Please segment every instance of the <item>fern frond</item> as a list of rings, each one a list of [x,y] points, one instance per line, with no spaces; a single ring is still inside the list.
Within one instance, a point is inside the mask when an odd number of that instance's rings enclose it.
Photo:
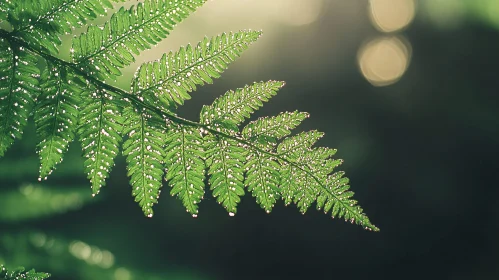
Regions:
[[[25,268],[21,267],[11,271],[7,270],[3,265],[0,265],[0,275],[1,279],[8,280],[16,280],[20,279],[33,280],[41,280],[46,279],[50,277],[50,274],[41,272],[35,272],[35,270],[25,271]]]
[[[85,171],[90,179],[94,195],[99,192],[114,165],[124,133],[129,134],[123,146],[133,195],[147,217],[153,215],[152,207],[157,203],[163,176],[171,187],[170,194],[179,196],[188,212],[194,216],[198,216],[198,204],[204,196],[205,168],[209,175],[207,180],[215,198],[233,216],[246,186],[263,209],[269,213],[278,199],[283,198],[286,204],[294,202],[303,214],[313,203],[333,216],[346,219],[373,230],[377,230],[354,200],[343,172],[334,171],[343,161],[332,158],[337,150],[312,147],[323,134],[315,131],[288,136],[309,114],[301,112],[285,112],[273,117],[265,117],[249,123],[241,130],[239,126],[278,91],[285,83],[276,81],[262,82],[228,92],[209,106],[204,106],[200,115],[200,122],[194,122],[180,117],[173,112],[189,98],[191,93],[198,86],[213,82],[248,46],[259,38],[261,32],[245,31],[220,35],[163,55],[159,60],[142,64],[136,72],[129,92],[107,84],[105,79],[121,76],[121,69],[134,62],[134,56],[158,43],[167,36],[174,26],[204,4],[207,0],[146,0],[128,9],[120,8],[103,27],[90,26],[85,33],[74,39],[71,54],[72,62],[67,62],[54,56],[60,43],[60,36],[106,12],[113,0],[27,0],[23,1],[3,0],[0,4],[0,21],[7,20],[14,31],[0,30],[0,157],[16,138],[20,138],[24,127],[39,93],[39,71],[36,64],[43,59],[48,66],[41,78],[42,94],[36,107],[35,120],[39,138],[38,151],[41,158],[40,177],[47,177],[61,160],[70,142],[78,135],[85,159]]]
[[[86,159],[84,165],[87,173],[92,185],[93,195],[99,193],[101,187],[105,185],[105,180],[114,165],[114,159],[117,155],[119,151],[119,146],[122,139],[121,135],[122,129],[122,101],[115,94],[104,89],[93,88],[89,88],[82,93],[82,109],[80,112],[80,119],[78,131],[78,136],[82,145],[83,155]]]
[[[369,219],[364,213],[362,208],[358,205],[356,200],[350,199],[355,194],[351,191],[349,191],[349,179],[344,177],[344,172],[336,172],[328,177],[325,183],[325,187],[320,189],[319,195],[317,198],[317,208],[319,209],[323,208],[325,213],[331,211],[332,217],[344,218],[347,221],[363,226],[365,229],[369,230],[380,231],[376,226],[372,225]]]
[[[305,213],[310,206],[316,199],[321,187],[320,184],[313,176],[321,178],[328,175],[333,170],[329,170],[325,172],[320,172],[323,168],[323,161],[327,159],[330,153],[326,152],[316,152],[317,156],[323,160],[316,161],[310,160],[312,150],[312,145],[323,136],[323,133],[313,131],[301,133],[283,140],[277,149],[288,162],[281,162],[280,175],[281,173],[281,190],[286,204],[293,202],[297,205],[301,212]],[[320,148],[316,148],[316,151],[321,151]]]
[[[0,38],[0,156],[3,156],[5,152],[12,144],[15,139],[20,139],[28,118],[32,111],[33,106],[39,92],[39,84],[38,80],[40,72],[36,64],[38,60],[37,58],[20,46],[13,45],[3,38]]]
[[[207,0],[147,0],[129,9],[122,8],[112,16],[110,20],[101,28],[94,26],[90,26],[87,32],[82,34],[73,40],[73,61],[77,63],[90,73],[102,79],[115,77],[121,75],[120,69],[135,61],[134,56],[156,44],[166,37],[176,24],[180,22],[202,5]]]
[[[271,211],[274,205],[281,195],[281,191],[279,188],[279,184],[281,177],[279,165],[273,157],[267,153],[256,150],[252,150],[248,156],[248,160],[245,166],[246,170],[246,177],[245,184],[261,206],[268,214]],[[264,117],[252,122],[245,126],[242,133],[243,137],[253,142],[258,146],[267,151],[273,151],[277,140],[290,134],[290,130],[298,126],[304,119],[308,117],[308,113],[294,111],[296,112],[285,112],[273,117]]]
[[[263,117],[249,123],[243,128],[242,135],[251,141],[255,141],[268,147],[271,147],[277,140],[291,134],[290,130],[295,128],[305,119],[309,117],[309,113],[295,111],[293,112],[285,112],[273,117]]]
[[[285,83],[281,81],[270,81],[266,82],[261,82],[257,83],[234,90],[236,91],[231,90],[215,100],[211,106],[204,106],[200,114],[201,123],[207,124],[214,123],[228,123],[234,126],[237,126],[247,118],[256,110],[263,106],[263,102],[267,102],[272,97],[277,94],[278,90],[283,87]]]
[[[240,201],[240,196],[244,196],[244,167],[245,157],[247,153],[245,149],[238,143],[232,139],[225,139],[218,136],[210,135],[203,138],[206,149],[206,164],[208,168],[208,174],[211,175],[209,179],[210,188],[213,192],[213,196],[216,198],[218,203],[223,205],[230,215],[234,215],[237,211],[237,205]]]
[[[297,193],[301,186],[305,185],[305,182],[301,182],[304,177],[300,177],[302,171],[295,167],[290,164],[281,163],[281,166],[279,170],[280,176],[280,182],[279,186],[282,197],[286,206],[292,203]]]
[[[164,173],[163,167],[165,155],[164,149],[166,131],[164,127],[166,122],[162,117],[144,110],[134,109],[128,106],[124,111],[124,116],[127,116],[124,125],[124,134],[128,134],[129,138],[123,143],[123,154],[126,155],[128,174],[133,189],[132,194],[141,207],[145,215],[149,217],[153,216],[152,206],[157,203]]]
[[[250,192],[252,192],[252,196],[256,198],[257,203],[268,213],[272,210],[273,206],[280,197],[280,191],[278,186],[280,181],[279,166],[277,162],[268,154],[258,151],[251,151],[247,157],[245,167],[246,173],[245,184]]]
[[[24,0],[15,7],[18,12],[11,13],[8,20],[13,24],[15,29],[13,35],[29,43],[47,50],[49,53],[58,54],[58,46],[61,44],[60,35],[70,33],[72,29],[80,27],[89,21],[101,16],[106,15],[108,9],[112,9],[114,5],[108,0],[45,0]],[[111,0],[115,2],[123,0]]]
[[[77,124],[78,112],[80,101],[80,95],[84,82],[64,67],[60,67],[49,62],[46,68],[42,73],[40,86],[42,90],[35,111],[36,132],[41,141],[38,145],[38,152],[40,156],[41,163],[40,168],[40,178],[46,178],[53,170],[56,164],[62,161],[64,154],[67,150],[69,143],[73,141]]]
[[[331,157],[336,154],[336,149],[325,148],[323,147],[319,147],[311,149],[306,153],[302,155],[298,162],[304,163],[309,167],[311,171],[319,177],[326,176],[334,171],[334,169],[343,163],[343,159],[332,159]]]
[[[132,86],[133,93],[150,100],[160,100],[166,107],[173,107],[177,104],[183,105],[185,99],[191,99],[188,93],[196,89],[196,85],[201,85],[212,82],[212,78],[218,78],[223,71],[227,68],[229,63],[235,60],[250,44],[258,39],[262,32],[250,31],[242,31],[236,33],[224,34],[214,37],[210,41],[207,37],[195,47],[189,46],[180,48],[179,52],[166,54],[158,61],[145,63],[138,70]]]
[[[244,171],[247,153],[246,149],[239,143],[234,140],[213,135],[209,135],[204,138],[207,149],[207,158],[206,162],[210,176],[209,181],[214,197],[226,208],[230,215],[234,215],[237,211],[236,207],[240,200],[240,196],[244,195],[244,188],[245,182],[244,175]],[[269,100],[284,84],[284,82],[272,81],[258,83],[238,89],[234,91],[230,91],[214,101],[212,105],[208,106],[204,106],[200,114],[201,123],[220,125],[227,128],[232,128],[232,132],[238,131],[237,126],[247,118],[256,110],[264,104],[261,103]],[[265,203],[269,205],[274,203]]]
[[[280,173],[281,180],[280,185],[281,193],[286,205],[288,205],[294,200],[297,205],[300,197],[301,201],[299,207],[302,214],[315,199],[313,195],[305,196],[303,194],[310,185],[310,180],[304,171],[288,162],[281,162]],[[323,133],[315,131],[309,131],[307,132],[303,132],[291,137],[286,138],[277,146],[277,153],[287,160],[292,160],[297,161],[310,150],[311,146],[318,140],[323,137]],[[317,187],[315,183],[313,187]]]
[[[309,149],[320,139],[324,136],[324,133],[313,130],[312,131],[302,132],[291,137],[288,137],[282,140],[282,142],[278,145],[277,149],[277,153],[285,158],[290,154],[302,154]]]
[[[13,0],[2,0],[4,1],[0,1],[0,22],[5,21],[6,21],[10,12],[14,7],[11,1]]]
[[[304,214],[315,200],[317,203],[317,209],[323,208],[325,213],[331,211],[333,218],[337,217],[354,222],[370,230],[380,230],[371,223],[360,207],[356,205],[357,201],[350,199],[353,195],[353,192],[349,191],[348,178],[343,178],[344,172],[337,172],[330,175],[336,167],[342,163],[341,159],[333,160],[329,158],[337,152],[333,149],[321,148],[314,148],[310,147],[324,134],[313,131],[303,133],[284,139],[278,147],[276,151],[287,161],[281,161],[280,173],[281,177],[280,187],[286,204],[293,202],[297,205],[301,212]]]
[[[203,140],[198,130],[192,127],[171,124],[166,139],[166,157],[165,159],[167,171],[165,179],[167,180],[172,188],[171,195],[177,195],[182,201],[188,212],[197,218],[198,210],[198,204],[204,196],[204,182],[205,176],[204,172],[205,167],[203,159],[204,157],[204,151],[202,145]]]

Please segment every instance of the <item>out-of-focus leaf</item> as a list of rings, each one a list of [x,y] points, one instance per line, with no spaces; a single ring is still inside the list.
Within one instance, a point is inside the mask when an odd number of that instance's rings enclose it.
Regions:
[[[34,269],[27,271],[26,272],[24,267],[17,267],[19,268],[13,270],[9,270],[5,267],[2,265],[0,265],[0,279],[11,280],[23,279],[30,280],[41,280],[46,279],[51,276],[50,275],[50,274],[42,272],[37,272],[36,273]]]
[[[50,271],[54,279],[73,279],[84,280],[107,279],[134,280],[160,280],[165,279],[188,280],[197,280],[206,279],[194,275],[193,273],[176,268],[166,269],[166,273],[157,274],[126,266],[115,259],[114,254],[108,250],[91,245],[79,240],[67,240],[63,238],[52,237],[42,232],[25,232],[13,234],[0,234],[0,260],[5,260],[7,265],[11,267],[22,265],[44,270]]]
[[[0,191],[0,221],[19,221],[53,215],[79,209],[85,204],[89,202],[92,198],[88,189],[84,186],[67,188],[69,187],[51,188],[34,184],[28,184],[22,186],[17,189],[4,191]]]

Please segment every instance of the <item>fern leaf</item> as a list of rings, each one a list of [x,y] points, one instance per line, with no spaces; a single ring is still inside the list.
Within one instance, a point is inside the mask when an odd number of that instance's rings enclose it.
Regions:
[[[252,193],[253,196],[257,198],[257,202],[269,214],[275,203],[280,197],[282,193],[278,186],[281,179],[280,169],[279,165],[270,154],[255,150],[252,150],[246,164],[246,179],[245,184]],[[299,125],[304,119],[308,117],[308,113],[300,112],[285,112],[278,115],[279,116],[261,118],[256,121],[250,122],[243,130],[242,134],[244,138],[254,141],[256,145],[267,151],[273,151],[276,140],[290,134],[290,130]],[[284,195],[289,196],[285,191]]]
[[[153,216],[152,206],[157,203],[164,173],[163,169],[165,154],[164,149],[166,132],[164,128],[165,122],[162,117],[149,113],[144,110],[139,111],[129,107],[124,110],[124,115],[127,116],[124,125],[124,133],[128,134],[129,138],[124,142],[123,149],[123,154],[126,155],[128,174],[131,178],[130,182],[133,188],[132,194],[141,207],[145,215],[149,217]]]
[[[19,29],[23,27],[29,26],[29,22],[37,18],[41,11],[36,8],[38,3],[31,3],[35,1],[28,0],[26,1],[9,0],[5,0],[0,2],[0,8],[2,12],[5,11],[5,13],[3,16],[9,23],[14,30]]]
[[[296,161],[306,164],[313,173],[320,177],[324,177],[333,172],[335,168],[343,163],[343,159],[330,159],[336,153],[336,149],[332,149],[321,147],[315,148],[310,150]]]
[[[303,165],[301,169],[288,163],[281,163],[280,173],[281,177],[280,187],[282,195],[286,205],[288,205],[292,202],[296,204],[300,212],[304,214],[316,199],[321,187],[319,182],[316,181],[315,178],[303,170]],[[314,173],[310,173],[315,175]]]
[[[28,118],[32,111],[34,105],[34,101],[39,93],[39,70],[36,65],[38,59],[22,47],[12,45],[6,40],[0,37],[0,156],[3,156],[5,152],[12,144],[15,139],[20,139]]]
[[[13,9],[13,5],[11,1],[12,0],[2,0],[4,1],[0,1],[0,22],[5,21],[7,20],[9,12]]]
[[[290,162],[298,164],[298,166],[285,162],[281,162],[280,175],[281,173],[281,182],[280,187],[286,204],[293,202],[297,205],[301,212],[305,213],[310,206],[315,201],[320,190],[320,184],[310,175],[312,174],[319,177],[326,176],[332,171],[323,165],[324,161],[333,153],[328,150],[324,150],[320,148],[316,148],[314,153],[311,146],[319,139],[323,136],[323,133],[313,131],[301,133],[292,137],[289,137],[283,140],[277,149],[280,153],[284,154],[283,157]],[[327,169],[324,173],[323,169]]]
[[[183,104],[184,100],[191,98],[188,93],[195,90],[197,85],[201,85],[212,82],[212,78],[218,78],[223,71],[227,68],[229,63],[235,60],[253,42],[257,40],[262,32],[250,31],[242,31],[237,33],[224,34],[214,37],[210,41],[207,37],[195,47],[190,46],[183,47],[176,53],[165,54],[159,61],[151,62],[143,64],[138,70],[132,86],[133,93],[143,96],[152,100],[160,100],[165,106],[169,107],[176,106],[173,104]]]
[[[41,280],[46,279],[50,277],[50,274],[41,272],[35,272],[35,270],[32,270],[25,272],[25,270],[22,266],[14,270],[10,271],[6,269],[3,265],[0,265],[0,275],[1,279],[10,280],[24,279],[29,280]]]
[[[235,126],[239,125],[255,111],[263,105],[262,102],[266,102],[277,93],[278,90],[283,87],[285,83],[280,81],[270,81],[266,82],[255,83],[249,86],[248,85],[243,88],[236,89],[235,91],[231,90],[215,100],[211,106],[204,106],[200,114],[201,123],[207,124],[214,123],[229,123]]]
[[[80,120],[79,127],[77,132],[82,146],[83,155],[86,159],[84,165],[87,173],[92,185],[93,195],[98,194],[101,187],[105,185],[105,180],[114,165],[114,159],[117,155],[119,151],[119,147],[122,138],[120,134],[122,131],[122,105],[115,94],[103,89],[91,88],[85,91],[82,95],[82,102],[83,106],[80,112]]]
[[[166,178],[172,188],[171,195],[177,195],[182,201],[188,212],[197,218],[198,210],[198,204],[204,196],[204,180],[205,176],[204,171],[204,152],[202,148],[202,139],[199,131],[194,128],[174,125],[171,125],[166,140],[166,159],[165,159],[167,171]]]
[[[307,173],[300,170],[295,170],[295,173],[293,173],[292,178],[295,180],[299,187],[297,189],[295,193],[293,202],[295,203],[302,214],[305,214],[309,207],[315,202],[317,198],[317,194],[320,190],[321,186],[319,182],[316,181],[313,177],[308,175]]]
[[[343,163],[343,160],[339,159],[331,159],[331,157],[335,155],[337,150],[323,147],[311,148],[311,147],[317,140],[323,136],[323,133],[313,131],[301,133],[295,136],[287,138],[279,144],[278,149],[277,148],[279,154],[283,155],[283,158],[290,160],[294,162],[306,165],[311,172],[317,175],[328,176],[335,168]]]
[[[236,207],[240,200],[240,196],[244,196],[244,166],[246,150],[235,141],[231,139],[225,139],[218,136],[210,135],[203,138],[204,144],[207,150],[206,155],[206,164],[208,168],[208,174],[211,175],[209,179],[210,188],[213,192],[213,196],[217,198],[217,202],[223,205],[230,215],[234,215],[237,211]]]
[[[280,195],[280,191],[278,187],[280,179],[279,166],[277,162],[268,154],[257,151],[252,151],[247,158],[245,166],[246,173],[245,184],[250,192],[252,192],[252,196],[256,198],[257,203],[269,214]]]
[[[42,1],[36,0],[25,0],[18,4],[16,9],[22,11],[20,12],[11,14],[10,19],[14,24],[15,30],[13,35],[35,46],[40,46],[45,49],[50,53],[54,54],[58,53],[58,46],[61,44],[60,35],[70,33],[72,29],[80,27],[89,21],[106,14],[108,9],[112,9],[114,5],[108,0],[88,0],[84,1],[78,0],[46,0]],[[111,0],[114,1],[122,1],[120,0]]]
[[[371,230],[380,230],[372,225],[355,200],[349,199],[353,196],[353,192],[349,191],[348,178],[342,178],[345,172],[337,172],[330,175],[336,167],[342,163],[342,159],[332,160],[331,158],[337,151],[333,149],[323,148],[312,148],[312,145],[324,134],[314,131],[297,134],[282,141],[277,148],[278,153],[289,162],[281,162],[280,172],[281,178],[280,186],[281,192],[286,204],[293,202],[297,205],[301,212],[305,213],[315,200],[319,209],[323,208],[325,213],[331,211],[332,217],[343,218]]]
[[[306,189],[310,187],[306,173],[295,166],[286,162],[280,162],[281,166],[279,171],[281,179],[280,186],[281,194],[287,206],[293,201],[297,204],[301,200],[299,207],[301,212],[304,213],[310,204],[315,200],[313,195],[305,196]],[[309,151],[314,143],[323,137],[323,133],[315,131],[309,131],[307,132],[303,132],[291,137],[286,138],[277,146],[277,151],[285,160],[297,161]]]
[[[356,200],[350,198],[355,194],[351,191],[349,191],[348,178],[343,177],[345,172],[337,172],[328,177],[326,181],[326,187],[321,189],[318,197],[317,198],[317,208],[319,209],[323,207],[325,213],[331,211],[332,217],[344,218],[347,221],[360,225],[369,230],[380,231],[376,226],[372,225],[368,217],[363,213],[363,209],[358,205]]]
[[[40,178],[46,178],[53,170],[56,164],[62,161],[63,155],[67,150],[69,144],[74,138],[75,131],[77,127],[78,107],[80,103],[81,84],[84,84],[72,73],[67,71],[66,68],[58,66],[48,62],[47,68],[42,73],[40,86],[42,91],[35,109],[35,119],[37,135],[42,139],[38,146],[38,152],[40,156],[41,163],[40,168]]]
[[[253,180],[247,181],[244,180],[244,172],[247,150],[231,139],[227,139],[210,135],[204,138],[207,147],[207,160],[208,172],[211,176],[209,180],[213,194],[217,199],[227,210],[232,215],[236,213],[236,207],[240,200],[239,196],[244,195],[244,184],[256,185],[256,190],[255,195],[259,192],[260,188],[257,181]],[[208,124],[212,123],[225,125],[229,127],[233,127],[232,131],[238,131],[237,125],[244,121],[255,110],[262,106],[262,102],[268,101],[284,84],[283,82],[270,81],[258,83],[233,91],[229,91],[221,97],[215,100],[211,106],[204,106],[200,117],[203,123]],[[276,201],[265,197],[261,201],[268,211]],[[254,171],[251,165],[245,167]],[[271,195],[278,196],[275,191]],[[258,195],[259,202],[262,195]]]
[[[102,29],[91,25],[86,32],[73,40],[73,61],[79,64],[90,73],[102,79],[115,77],[121,75],[120,69],[134,62],[134,56],[156,44],[166,37],[176,24],[180,22],[202,5],[207,0],[148,0],[128,9],[122,8],[112,16]]]
[[[281,143],[277,146],[277,152],[285,158],[291,154],[291,155],[295,154],[295,156],[302,154],[308,150],[320,139],[324,136],[324,133],[313,130],[312,131],[302,132],[294,136],[283,139]]]
[[[281,163],[281,166],[279,170],[280,174],[280,184],[279,186],[282,197],[286,206],[292,203],[295,196],[299,188],[306,184],[301,180],[304,178],[299,176],[300,170],[297,168],[289,164]]]
[[[253,140],[265,145],[274,144],[276,140],[277,140],[290,134],[292,129],[296,128],[304,119],[309,117],[309,113],[295,111],[293,112],[285,112],[273,117],[264,117],[250,123],[244,127],[242,134],[246,139]]]

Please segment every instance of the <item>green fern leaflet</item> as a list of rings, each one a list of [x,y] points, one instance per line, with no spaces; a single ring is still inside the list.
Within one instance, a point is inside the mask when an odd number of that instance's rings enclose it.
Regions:
[[[176,109],[187,101],[198,87],[212,83],[253,43],[261,37],[261,31],[242,31],[205,38],[199,42],[162,55],[158,60],[144,63],[138,68],[128,91],[109,85],[106,80],[121,77],[123,68],[131,64],[141,52],[153,47],[168,36],[175,26],[203,5],[207,0],[144,0],[129,8],[119,8],[103,26],[91,25],[91,21],[105,14],[116,5],[108,0],[11,0],[0,2],[0,19],[8,30],[0,30],[0,157],[20,137],[29,117],[33,114],[39,141],[37,148],[40,158],[40,180],[47,179],[63,159],[70,143],[77,138],[81,145],[85,169],[94,196],[102,190],[119,154],[125,157],[132,194],[146,216],[152,217],[164,183],[169,186],[169,193],[179,198],[191,216],[199,216],[199,205],[205,196],[206,183],[217,201],[233,216],[244,194],[249,191],[264,211],[269,213],[277,202],[294,203],[303,214],[315,203],[317,208],[370,230],[377,230],[354,199],[344,173],[336,170],[343,160],[332,159],[337,150],[313,146],[324,135],[316,130],[292,135],[292,131],[309,117],[308,113],[295,111],[245,122],[285,85],[282,81],[259,82],[229,91],[201,110],[199,122],[184,119],[176,114]],[[70,51],[71,62],[58,58],[62,35],[84,25],[89,25],[86,31],[73,39]]]
[[[131,178],[130,182],[133,188],[133,195],[142,208],[143,212],[148,216],[152,216],[153,212],[152,207],[157,201],[162,183],[162,179],[164,175],[165,139],[166,130],[161,125],[163,121],[163,117],[150,112],[144,109],[137,109],[127,108],[125,112],[127,118],[125,121],[125,133],[129,137],[123,145],[123,154],[126,155],[128,174]]]
[[[40,176],[45,177],[49,175],[55,167],[55,165],[61,161],[63,153],[67,151],[69,143],[73,141],[77,124],[79,110],[81,87],[77,85],[84,83],[72,73],[68,73],[66,68],[56,66],[47,61],[47,66],[44,70],[41,77],[41,91],[35,111],[35,120],[37,128],[37,133],[41,141],[38,147],[41,162],[40,171]]]
[[[80,113],[80,118],[78,131],[78,135],[82,146],[83,154],[86,159],[84,165],[87,173],[92,185],[93,195],[98,194],[101,187],[105,185],[105,181],[114,165],[114,160],[119,152],[119,146],[122,140],[121,134],[123,121],[121,103],[119,97],[105,89],[96,87],[94,88],[90,87],[83,92],[81,96],[83,100],[82,103],[83,108]]]
[[[5,152],[13,143],[15,139],[20,139],[22,135],[23,130],[27,123],[27,118],[32,112],[35,100],[39,93],[39,77],[40,71],[36,66],[37,58],[23,47],[18,45],[3,38],[0,38],[0,139],[0,156],[3,156]]]

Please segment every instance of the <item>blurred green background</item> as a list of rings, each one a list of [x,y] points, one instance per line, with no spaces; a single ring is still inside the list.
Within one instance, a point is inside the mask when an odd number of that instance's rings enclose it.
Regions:
[[[319,145],[337,148],[357,199],[381,232],[373,233],[329,217],[312,209],[302,217],[294,206],[277,205],[270,215],[261,210],[251,195],[244,196],[236,217],[230,217],[209,194],[200,206],[200,215],[196,220],[186,213],[180,201],[170,196],[166,183],[153,219],[145,218],[131,196],[123,158],[119,158],[107,185],[95,199],[91,197],[90,185],[84,177],[79,144],[73,143],[64,161],[46,182],[37,182],[38,160],[35,152],[36,138],[33,125],[27,127],[22,141],[18,141],[0,161],[0,262],[10,267],[22,265],[53,273],[53,279],[332,279],[499,279],[499,212],[496,206],[499,200],[499,145],[499,2],[495,0],[237,0],[213,0],[179,25],[169,38],[152,50],[145,52],[116,84],[127,89],[134,71],[143,62],[159,58],[162,53],[222,32],[243,29],[263,29],[264,35],[213,84],[200,88],[178,114],[196,121],[202,105],[208,104],[226,91],[256,81],[274,79],[287,81],[287,86],[254,116],[263,116],[296,109],[311,112],[311,117],[299,129],[304,130],[317,129],[326,133]],[[67,59],[71,36],[67,35],[61,56]]]

